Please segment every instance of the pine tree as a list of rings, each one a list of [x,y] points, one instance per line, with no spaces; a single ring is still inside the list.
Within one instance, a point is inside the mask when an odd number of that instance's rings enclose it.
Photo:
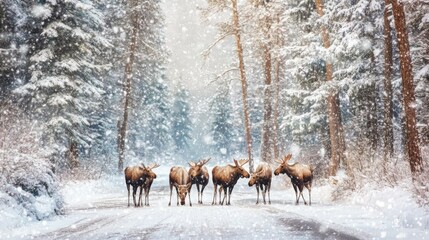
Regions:
[[[145,142],[145,154],[154,158],[154,155],[168,152],[165,150],[170,149],[169,144],[171,140],[171,121],[170,123],[171,115],[171,108],[169,100],[169,94],[165,77],[163,73],[163,77],[152,82],[152,84],[147,87],[147,91],[145,95],[144,105],[145,117],[143,126],[144,132],[143,131]]]
[[[29,55],[28,81],[15,92],[31,101],[32,112],[40,119],[44,129],[44,140],[54,156],[54,160],[59,165],[64,163],[61,158],[62,154],[67,152],[69,160],[69,166],[73,168],[78,165],[78,153],[80,146],[87,146],[95,136],[90,134],[89,126],[93,116],[91,114],[98,105],[97,101],[102,94],[101,83],[98,75],[102,70],[97,59],[102,48],[108,45],[107,40],[101,34],[104,24],[103,18],[93,1],[85,0],[77,0],[73,1],[61,2],[50,1],[30,4],[28,10],[28,20],[22,28],[33,34],[28,37]]]
[[[341,85],[345,86],[350,100],[350,110],[353,116],[353,126],[361,129],[357,131],[359,139],[364,139],[370,143],[373,151],[377,148],[378,142],[377,110],[378,94],[377,87],[378,77],[381,73],[381,65],[376,60],[374,52],[382,48],[380,39],[376,36],[380,36],[382,30],[380,21],[382,14],[382,8],[379,2],[371,0],[361,0],[352,2],[345,0],[341,0],[331,4],[331,10],[328,14],[332,20],[331,25],[331,31],[335,33],[340,33],[342,37],[332,36],[333,41],[331,47],[333,54],[336,58],[338,63],[333,74],[334,80],[341,81]]]
[[[248,82],[246,74],[244,58],[244,53],[242,39],[242,29],[240,21],[240,10],[238,9],[238,5],[237,0],[224,0],[220,1],[212,0],[207,0],[208,5],[209,5],[206,11],[206,15],[215,12],[220,12],[226,10],[228,10],[231,15],[231,21],[226,22],[220,25],[220,29],[222,35],[217,42],[221,40],[227,36],[234,36],[235,40],[238,63],[238,66],[240,77],[242,93],[243,117],[244,117],[244,126],[246,138],[246,144],[249,162],[249,167],[251,174],[253,171],[253,152],[252,147],[253,143],[252,138],[249,114],[248,91]],[[211,48],[215,45],[214,43]]]
[[[211,103],[211,111],[213,115],[212,128],[211,134],[213,139],[214,145],[214,153],[220,155],[224,159],[228,159],[234,151],[235,149],[234,139],[236,138],[233,124],[232,119],[232,108],[230,98],[229,89],[225,87],[219,86],[218,90]]]
[[[280,118],[282,135],[287,137],[287,141],[296,143],[304,147],[322,146],[329,151],[329,145],[325,138],[328,130],[327,122],[326,101],[326,92],[327,87],[323,77],[326,73],[326,61],[322,58],[324,55],[324,48],[320,46],[319,27],[317,23],[313,1],[299,1],[291,0],[286,2],[285,10],[285,14],[280,17],[280,22],[286,26],[286,30],[282,34],[284,37],[284,46],[280,48],[285,63],[284,82],[280,91],[281,101],[284,106],[284,112]]]
[[[172,117],[172,125],[171,129],[175,147],[177,152],[184,154],[189,150],[189,141],[191,140],[192,124],[190,117],[190,107],[188,102],[189,100],[189,94],[187,90],[182,87],[176,93],[174,97],[174,102],[172,112],[173,110]]]
[[[130,24],[124,29],[129,31],[128,39],[131,43],[128,54],[123,56],[127,61],[125,68],[125,77],[124,88],[126,95],[124,98],[123,116],[120,122],[118,141],[119,145],[119,170],[122,171],[124,159],[127,155],[125,152],[125,145],[126,139],[130,139],[129,143],[126,147],[132,151],[128,152],[140,158],[147,154],[151,155],[165,143],[168,129],[166,129],[169,123],[167,109],[168,102],[166,102],[168,93],[164,66],[166,57],[165,42],[163,34],[164,19],[161,7],[161,0],[141,3],[137,1],[129,1]],[[160,139],[155,133],[158,130],[162,130],[163,133]],[[162,102],[156,102],[157,97]],[[162,121],[159,126],[158,121]],[[153,146],[151,141],[155,141]],[[126,134],[129,129],[129,135]]]

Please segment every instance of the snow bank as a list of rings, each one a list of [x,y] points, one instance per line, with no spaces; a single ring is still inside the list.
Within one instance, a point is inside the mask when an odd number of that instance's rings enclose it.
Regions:
[[[58,181],[51,169],[51,165],[44,160],[31,157],[28,155],[15,152],[14,153],[1,151],[0,154],[7,154],[14,157],[0,159],[1,168],[0,189],[0,229],[14,227],[24,224],[30,221],[41,220],[57,214],[62,213],[63,201],[59,191],[59,186]]]
[[[312,207],[301,204],[297,206],[293,204],[295,196],[292,188],[288,187],[284,193],[287,200],[285,205],[276,207],[283,210],[300,215],[304,219],[313,219],[323,223],[328,227],[348,232],[353,235],[369,239],[429,239],[429,209],[418,205],[409,184],[404,180],[402,184],[394,187],[381,187],[370,184],[356,191],[349,193],[340,200],[333,201],[331,197],[336,188],[329,185],[315,186],[312,190]],[[304,196],[307,197],[307,191],[304,189]]]

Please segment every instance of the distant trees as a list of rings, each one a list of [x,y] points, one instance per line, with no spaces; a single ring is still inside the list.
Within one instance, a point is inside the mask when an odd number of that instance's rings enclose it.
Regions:
[[[305,147],[319,146],[321,154],[327,151],[330,160],[329,175],[335,176],[339,168],[347,167],[351,171],[349,164],[359,164],[354,156],[350,155],[354,151],[365,152],[369,165],[383,154],[386,163],[394,154],[394,134],[402,134],[397,126],[394,130],[394,123],[400,121],[402,103],[406,119],[406,147],[413,173],[422,166],[417,129],[424,133],[421,137],[425,139],[427,131],[427,112],[422,106],[429,101],[424,92],[427,92],[427,55],[425,51],[414,51],[408,46],[406,32],[411,29],[414,49],[427,49],[428,43],[426,39],[428,26],[422,14],[428,6],[424,1],[406,1],[402,4],[397,1],[386,0],[382,2],[370,0],[346,1],[342,0],[328,1],[319,0],[313,1],[273,1],[254,0],[240,3],[238,9],[235,1],[208,1],[210,10],[231,10],[234,16],[241,16],[240,32],[240,42],[244,42],[241,53],[251,77],[247,82],[247,88],[252,90],[248,98],[252,107],[249,119],[264,118],[253,126],[252,132],[260,128],[261,134],[260,156],[262,161],[268,161],[282,153],[277,142],[286,141],[298,143]],[[396,44],[392,34],[397,33],[401,63],[403,94],[398,90],[398,81],[394,86]],[[409,55],[415,53],[415,61],[418,65],[417,98],[414,89],[412,63]],[[222,37],[234,32],[234,21],[221,24]],[[395,27],[391,28],[390,3],[394,4]],[[255,114],[253,104],[263,106],[263,112]],[[403,7],[395,8],[404,4],[410,9],[410,14],[406,16]],[[404,24],[407,19],[413,22],[412,26]],[[397,101],[397,96],[403,95],[404,99]],[[380,82],[380,75],[384,74],[384,80]],[[419,114],[414,113],[416,108],[420,109]],[[280,140],[276,135],[281,130]],[[418,120],[419,128],[415,128]]]
[[[215,154],[218,154],[224,158],[230,157],[236,147],[234,139],[237,137],[235,133],[236,131],[234,127],[232,116],[232,109],[230,97],[229,90],[227,86],[223,87],[219,87],[210,105],[210,109],[213,114],[213,119],[211,129],[211,134],[213,139],[213,143],[215,148]]]
[[[230,35],[234,36],[238,61],[238,68],[240,76],[241,85],[242,91],[242,98],[244,125],[245,132],[246,138],[246,145],[249,162],[249,166],[251,174],[253,171],[253,160],[252,139],[250,121],[249,115],[248,92],[248,82],[246,76],[245,66],[244,59],[244,53],[242,41],[242,28],[240,22],[240,18],[239,14],[240,12],[238,8],[237,0],[225,0],[219,1],[211,0],[207,0],[208,8],[206,9],[207,15],[214,12],[220,12],[225,10],[230,11],[231,17],[231,22],[228,21],[221,25],[220,29],[222,32],[222,36],[217,42]]]
[[[118,140],[119,148],[119,162],[118,167],[121,172],[125,158],[125,149],[127,124],[129,124],[130,136],[131,141],[128,147],[135,156],[144,157],[153,157],[153,154],[158,153],[170,142],[170,120],[169,122],[171,104],[169,101],[169,93],[164,64],[166,57],[166,51],[164,45],[163,27],[164,21],[160,5],[160,1],[142,2],[132,0],[127,3],[127,14],[129,18],[128,22],[124,23],[124,29],[128,30],[128,36],[129,46],[127,51],[123,58],[126,62],[124,73],[124,101],[123,116],[120,121]],[[131,85],[133,88],[131,92]]]
[[[185,88],[181,87],[177,91],[174,96],[174,101],[172,111],[172,120],[171,133],[174,143],[176,152],[183,154],[187,153],[189,149],[189,141],[193,138],[191,137],[192,127],[192,122],[190,118],[189,93]]]

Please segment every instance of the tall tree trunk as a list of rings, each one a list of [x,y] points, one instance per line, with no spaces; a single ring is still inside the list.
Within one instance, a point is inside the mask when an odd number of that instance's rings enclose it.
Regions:
[[[252,154],[252,140],[250,128],[250,123],[248,106],[247,87],[247,82],[245,72],[244,62],[243,51],[241,40],[238,11],[237,6],[237,0],[232,0],[232,13],[234,33],[236,41],[237,51],[239,63],[240,76],[241,80],[242,90],[242,96],[245,125],[246,139],[248,153],[249,165],[249,169],[252,174],[253,172],[254,164]]]
[[[139,2],[135,1],[129,1],[129,16],[131,20],[132,24],[130,37],[130,41],[129,50],[125,67],[124,80],[124,103],[123,118],[120,125],[118,140],[119,157],[118,166],[118,170],[120,174],[123,169],[124,160],[125,156],[125,146],[127,129],[129,114],[129,109],[131,97],[132,73],[133,73],[132,69],[134,62],[135,55],[139,28],[138,16],[135,8]]]
[[[281,60],[277,58],[276,63],[275,70],[275,74],[274,95],[275,93],[274,102],[274,109],[273,122],[274,120],[273,127],[273,143],[274,159],[279,159],[279,120],[278,122],[279,114],[279,106],[280,96],[279,98],[280,90],[280,70]]]
[[[79,166],[78,153],[78,147],[76,141],[72,140],[70,140],[69,155],[69,159],[70,167],[72,170],[78,167]]]
[[[407,137],[406,141],[408,157],[410,164],[411,171],[414,177],[423,171],[422,164],[422,159],[419,146],[419,141],[418,132],[416,128],[416,114],[414,106],[415,102],[415,98],[412,65],[406,23],[404,8],[403,4],[395,0],[391,0],[393,11],[395,26],[397,34],[400,57],[401,74],[403,85],[403,102],[405,111],[406,129],[406,133]]]
[[[331,160],[329,172],[329,176],[335,176],[339,166],[340,162],[345,161],[345,146],[342,123],[341,122],[341,114],[339,104],[339,98],[338,93],[330,92],[327,98],[328,116],[330,137],[331,145]],[[322,26],[321,30],[322,32],[322,36],[323,44],[325,48],[330,48],[330,43],[329,36],[325,26]],[[333,68],[332,63],[326,62],[326,81],[332,81],[333,77]],[[317,13],[322,17],[324,15],[323,8],[323,0],[316,0]]]
[[[384,19],[384,90],[385,94],[384,99],[384,158],[385,165],[389,158],[393,156],[393,128],[392,123],[393,115],[392,100],[393,96],[392,83],[392,68],[393,64],[392,43],[392,32],[390,24],[389,17],[391,15],[390,8],[391,4],[390,0],[385,0]]]
[[[272,128],[273,124],[272,119],[272,106],[271,102],[272,96],[272,90],[271,67],[271,57],[270,50],[268,46],[264,46],[265,78],[264,97],[263,102],[264,100],[264,120],[262,130],[261,156],[261,160],[265,162],[272,162],[273,153],[272,142],[271,138],[273,134],[272,133]]]

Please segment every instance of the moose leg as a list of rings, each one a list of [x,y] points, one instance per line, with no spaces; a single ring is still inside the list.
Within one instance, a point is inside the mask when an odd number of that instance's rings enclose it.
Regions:
[[[234,187],[235,186],[230,186],[229,189],[228,200],[227,205],[231,205],[230,200],[232,191]]]
[[[268,184],[268,203],[271,204],[270,197],[270,191],[271,185],[271,181],[269,181]]]
[[[214,191],[212,205],[215,205],[216,203],[217,188],[217,186],[218,185],[214,184]]]
[[[305,186],[307,189],[309,193],[309,205],[311,205],[311,182],[307,183],[306,182]]]
[[[151,185],[150,185],[146,188],[145,189],[145,196],[146,194],[145,199],[145,205],[148,206],[149,206],[149,194]]]
[[[263,195],[263,200],[265,205],[266,203],[266,194],[268,186],[264,184],[261,184],[261,188],[264,187],[266,188],[264,189],[260,189],[264,192],[262,193]]]
[[[142,198],[143,186],[140,186],[139,198],[138,202],[138,206],[143,206],[142,202]]]
[[[190,192],[192,187],[192,184],[190,188],[188,188],[188,193],[190,206],[192,206],[191,200],[191,196]]]
[[[176,187],[176,195],[177,193],[176,197],[177,201],[177,206],[179,206],[179,196],[180,198],[179,194],[178,187]]]
[[[256,204],[260,203],[259,202],[259,188],[258,184],[255,185],[257,192],[257,199]]]
[[[221,198],[223,190],[222,184],[219,188],[219,204],[221,204]]]
[[[198,202],[200,205],[200,187],[199,183],[196,183],[197,190],[198,194]]]
[[[221,205],[223,205],[225,200],[227,196],[227,189],[229,188],[225,187],[222,187],[224,192],[224,196],[222,200]],[[227,206],[227,203],[226,204]]]
[[[135,206],[136,207],[137,207],[136,200],[136,198],[137,186],[133,186],[133,202]]]
[[[301,196],[303,200],[305,205],[307,205],[307,203],[303,195],[303,192],[304,184],[301,184],[297,187],[299,187],[300,195]]]
[[[201,204],[203,204],[203,200],[202,202],[203,196],[203,192],[206,185],[203,184],[201,188]]]
[[[130,184],[127,184],[128,196],[128,208],[130,205]]]
[[[298,204],[299,198],[297,186],[293,183],[292,184],[295,192],[296,198],[296,204]]]
[[[168,206],[171,206],[172,190],[173,186],[170,182],[170,200]]]

